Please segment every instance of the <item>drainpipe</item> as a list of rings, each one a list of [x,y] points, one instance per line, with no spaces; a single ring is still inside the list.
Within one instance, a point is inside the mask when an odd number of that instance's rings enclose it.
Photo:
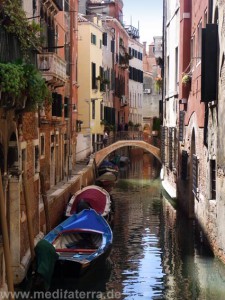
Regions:
[[[6,213],[5,206],[5,202],[2,183],[2,179],[1,170],[0,172],[0,222],[2,229],[3,244],[4,256],[6,272],[7,283],[8,287],[8,291],[10,292],[9,297],[9,299],[13,300],[14,298],[14,288],[13,279],[12,264],[10,248],[9,243],[9,239],[7,223],[6,216],[5,211]]]
[[[69,156],[68,160],[69,164],[68,168],[69,178],[71,175],[72,171],[74,162],[72,158],[73,153],[72,152],[73,131],[73,104],[77,105],[74,102],[74,94],[73,81],[75,80],[74,71],[74,44],[74,40],[75,28],[74,24],[75,20],[75,14],[74,16],[75,10],[75,2],[72,0],[70,2],[70,94],[69,113],[70,113],[69,118],[69,125],[68,123],[69,129]]]

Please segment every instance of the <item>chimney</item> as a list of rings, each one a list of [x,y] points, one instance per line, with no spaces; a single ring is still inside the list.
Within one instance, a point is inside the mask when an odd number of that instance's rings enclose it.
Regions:
[[[149,57],[154,57],[155,56],[154,51],[154,43],[153,43],[149,45]]]
[[[148,43],[144,42],[143,43],[143,56],[146,56],[146,44]]]

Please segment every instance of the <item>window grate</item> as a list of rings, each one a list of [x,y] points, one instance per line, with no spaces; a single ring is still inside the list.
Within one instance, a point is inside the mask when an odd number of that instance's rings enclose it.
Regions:
[[[193,153],[192,160],[192,177],[193,175],[192,182],[192,190],[195,196],[197,196],[199,191],[198,186],[198,172],[199,174],[198,165],[198,156],[194,154]]]
[[[161,126],[161,159],[163,164],[165,164],[167,162],[166,151],[167,143],[168,127],[164,126]]]
[[[210,178],[211,182],[210,186],[211,192],[211,199],[216,199],[216,161],[214,160],[210,160]]]
[[[184,111],[180,111],[179,114],[179,141],[181,141],[181,143],[184,139],[184,121],[185,113]]]

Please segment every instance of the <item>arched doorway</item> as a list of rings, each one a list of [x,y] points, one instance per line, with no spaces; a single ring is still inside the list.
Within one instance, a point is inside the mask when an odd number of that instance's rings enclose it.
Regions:
[[[195,197],[193,191],[193,155],[197,154],[196,153],[196,146],[195,135],[195,131],[193,127],[191,138],[190,156],[189,167],[189,188],[188,195],[189,193],[188,202],[188,212],[189,218],[194,218],[195,214],[195,203],[194,205]]]

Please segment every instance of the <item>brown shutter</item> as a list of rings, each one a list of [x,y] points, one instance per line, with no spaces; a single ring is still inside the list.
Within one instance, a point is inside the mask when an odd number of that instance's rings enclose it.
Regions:
[[[193,178],[192,183],[192,190],[195,196],[199,195],[198,194],[198,158],[197,156],[193,154],[192,159],[192,174]]]

